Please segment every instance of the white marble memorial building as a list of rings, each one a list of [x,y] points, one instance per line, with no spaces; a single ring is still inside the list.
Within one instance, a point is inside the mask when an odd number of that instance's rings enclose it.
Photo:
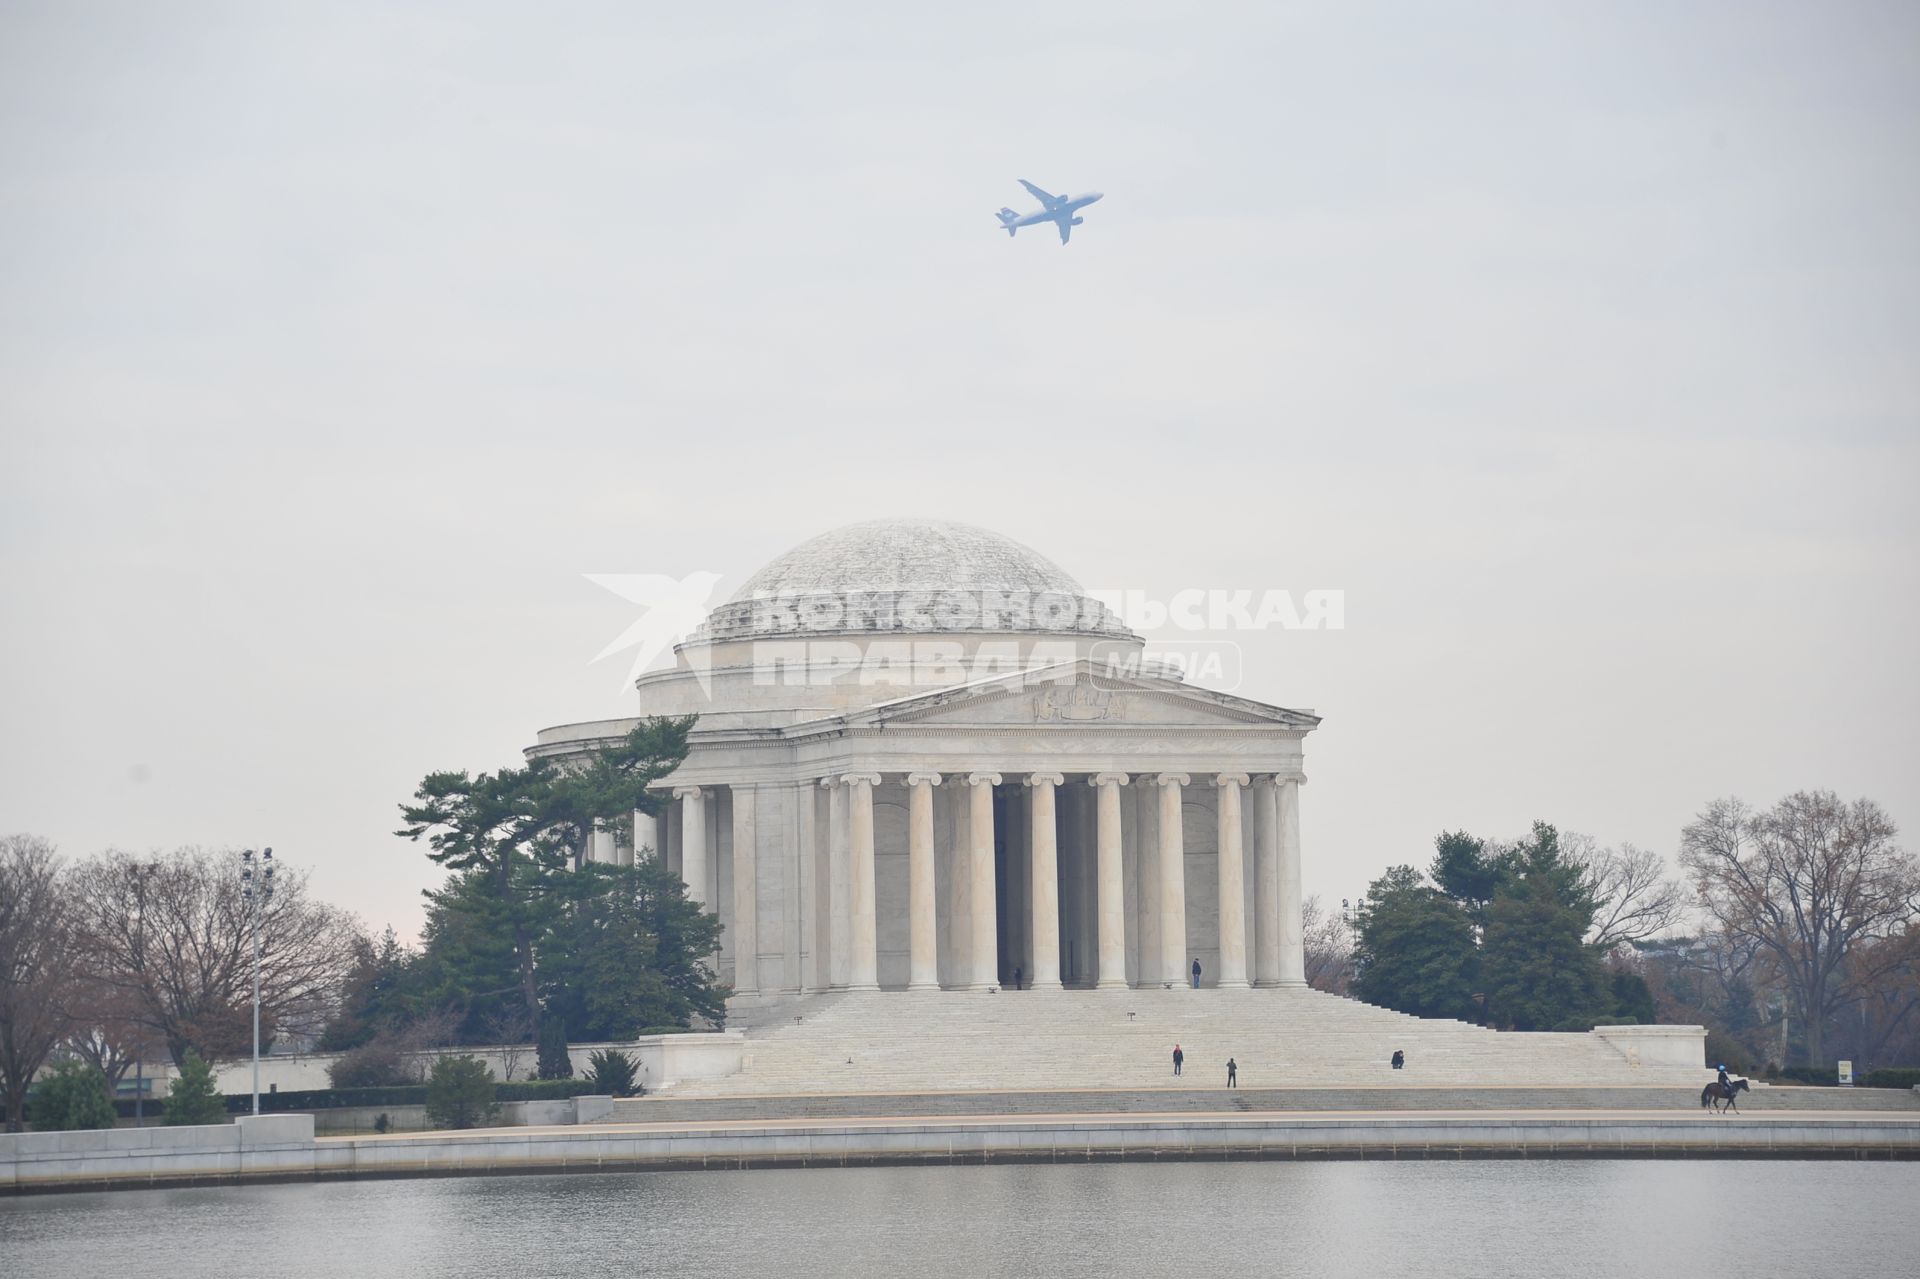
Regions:
[[[672,799],[659,815],[595,837],[596,859],[660,855],[724,923],[721,974],[753,1002],[833,989],[980,989],[1021,980],[1035,989],[1183,984],[1196,957],[1206,986],[1303,986],[1300,802],[1304,740],[1317,717],[1193,686],[1142,657],[1143,643],[1047,558],[998,534],[962,524],[900,518],[852,525],[815,537],[768,564],[677,648],[675,666],[638,680],[639,715],[699,715],[688,757],[661,788]],[[634,719],[570,724],[542,731],[530,755],[562,756],[619,738]]]

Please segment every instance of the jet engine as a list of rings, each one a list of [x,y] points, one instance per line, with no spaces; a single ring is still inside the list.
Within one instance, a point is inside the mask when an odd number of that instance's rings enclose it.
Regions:
[[[1071,225],[1080,225],[1084,223],[1084,216],[1076,216],[1071,219]]]

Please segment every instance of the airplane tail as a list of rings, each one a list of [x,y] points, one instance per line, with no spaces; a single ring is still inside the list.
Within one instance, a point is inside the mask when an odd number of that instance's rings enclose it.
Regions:
[[[1002,207],[996,215],[1011,238],[1017,229],[1014,224],[1020,216],[1012,209]]]

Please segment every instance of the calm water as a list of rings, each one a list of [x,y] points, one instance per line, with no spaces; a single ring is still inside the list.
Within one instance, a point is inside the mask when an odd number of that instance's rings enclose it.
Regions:
[[[0,1199],[0,1273],[11,1279],[53,1275],[298,1276],[616,1276],[687,1273],[785,1279],[848,1275],[1174,1275],[1210,1279],[1271,1275],[1403,1277],[1597,1275],[1889,1277],[1920,1271],[1920,1164],[1548,1161],[1544,1162],[1097,1165],[658,1173],[366,1182]]]

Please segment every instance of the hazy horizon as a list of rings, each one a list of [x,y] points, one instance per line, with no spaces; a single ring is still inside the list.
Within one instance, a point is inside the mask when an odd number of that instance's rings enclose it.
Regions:
[[[1512,838],[1533,820],[1673,854],[1682,825],[1719,795],[1765,804],[1812,786],[1877,800],[1915,836],[1920,443],[1920,12],[1901,4],[1419,8],[1414,6],[981,4],[958,9],[619,6],[267,7],[16,3],[0,16],[0,662],[0,831],[45,834],[67,852],[269,843],[329,900],[412,935],[436,867],[392,830],[426,771],[511,765],[543,726],[632,713],[624,656],[590,661],[636,614],[586,574],[722,574],[721,595],[796,542],[851,520],[908,513],[964,520],[1026,542],[1090,587],[1342,590],[1345,629],[1248,634],[1242,695],[1317,712],[1302,802],[1306,888],[1336,906],[1394,863],[1425,864],[1443,828]],[[1104,194],[1065,247],[1043,226],[1008,241],[993,211],[1031,205],[1015,181]]]

